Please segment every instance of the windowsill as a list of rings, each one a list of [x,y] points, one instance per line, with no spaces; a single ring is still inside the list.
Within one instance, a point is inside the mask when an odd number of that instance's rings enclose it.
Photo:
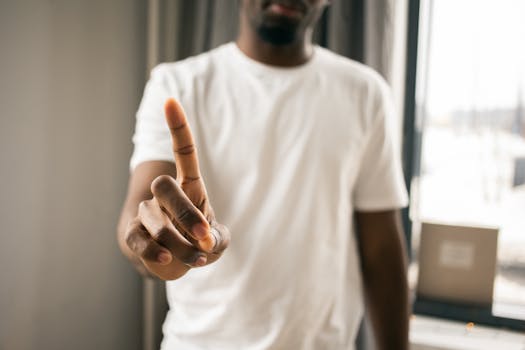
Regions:
[[[474,325],[468,325],[464,323],[417,315],[412,318],[410,326],[410,336],[411,350],[492,350],[496,349],[515,350],[525,350],[525,334],[506,330]]]

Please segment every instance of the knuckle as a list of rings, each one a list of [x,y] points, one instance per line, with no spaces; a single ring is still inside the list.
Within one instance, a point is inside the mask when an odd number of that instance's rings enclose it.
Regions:
[[[140,252],[140,257],[145,260],[151,261],[155,261],[158,254],[158,250],[156,246],[156,245],[151,242],[142,250],[141,254]]]
[[[167,225],[163,225],[155,232],[151,233],[152,237],[156,240],[162,241],[166,241],[166,239],[171,237],[174,233]]]
[[[202,253],[197,250],[193,248],[188,248],[190,249],[186,249],[179,254],[178,259],[183,263],[187,265],[191,265],[195,263],[195,261],[204,253]]]
[[[184,225],[190,225],[195,222],[197,221],[196,216],[193,210],[187,206],[181,206],[178,208],[177,215],[177,219]]]
[[[128,230],[125,235],[125,241],[128,247],[135,253],[136,253],[140,252],[141,248],[141,243],[140,236],[136,229],[131,229],[133,230]]]
[[[171,176],[167,175],[160,175],[152,181],[151,188],[151,192],[155,195],[162,194],[168,192],[173,186],[173,179]]]
[[[215,238],[217,239],[217,251],[221,252],[225,250],[230,244],[231,239],[231,235],[230,230],[226,226],[219,224],[218,226],[211,231],[216,234]]]
[[[143,213],[144,211],[148,210],[150,202],[149,200],[144,200],[140,202],[138,206],[138,211],[139,213]]]
[[[135,251],[136,245],[136,233],[133,231],[128,229],[125,233],[125,241],[127,246],[133,251]]]
[[[184,155],[190,155],[194,153],[196,153],[196,148],[194,144],[189,144],[184,146],[176,149],[173,151],[177,154]]]
[[[221,241],[221,251],[225,250],[229,245],[231,241],[231,236],[229,235],[225,236],[224,235]]]
[[[231,240],[231,235],[229,230],[226,226],[219,224],[217,224],[211,228],[210,232],[214,237],[216,241],[216,245],[214,251],[217,252],[221,252],[225,250],[229,245]]]

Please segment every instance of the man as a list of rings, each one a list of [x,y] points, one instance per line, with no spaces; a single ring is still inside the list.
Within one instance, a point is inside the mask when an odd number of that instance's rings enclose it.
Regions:
[[[162,349],[352,349],[366,303],[379,349],[408,349],[408,311],[405,255],[398,211],[407,201],[398,157],[392,136],[393,111],[385,83],[371,69],[311,44],[312,29],[329,1],[323,0],[243,0],[240,4],[240,29],[237,41],[180,62],[158,65],[152,72],[137,114],[129,189],[119,226],[119,240],[122,251],[143,274],[166,280],[170,310],[165,321]]]

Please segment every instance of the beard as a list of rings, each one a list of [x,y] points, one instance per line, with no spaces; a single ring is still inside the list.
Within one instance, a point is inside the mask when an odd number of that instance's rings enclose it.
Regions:
[[[277,46],[290,44],[294,41],[296,37],[296,33],[294,29],[286,28],[278,26],[268,26],[262,25],[257,28],[257,32],[260,38],[264,41],[273,45]]]

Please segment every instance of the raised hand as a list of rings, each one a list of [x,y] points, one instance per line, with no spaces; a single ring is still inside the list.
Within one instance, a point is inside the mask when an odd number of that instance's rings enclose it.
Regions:
[[[192,267],[204,266],[217,260],[229,244],[230,234],[226,227],[216,222],[200,172],[197,152],[191,131],[182,107],[173,99],[168,99],[165,105],[165,115],[171,134],[177,172],[176,179],[168,175],[161,175],[152,182],[151,187],[153,198],[140,203],[137,217],[131,221],[126,232],[126,242],[130,248],[140,259],[149,272],[167,281],[181,277]]]

